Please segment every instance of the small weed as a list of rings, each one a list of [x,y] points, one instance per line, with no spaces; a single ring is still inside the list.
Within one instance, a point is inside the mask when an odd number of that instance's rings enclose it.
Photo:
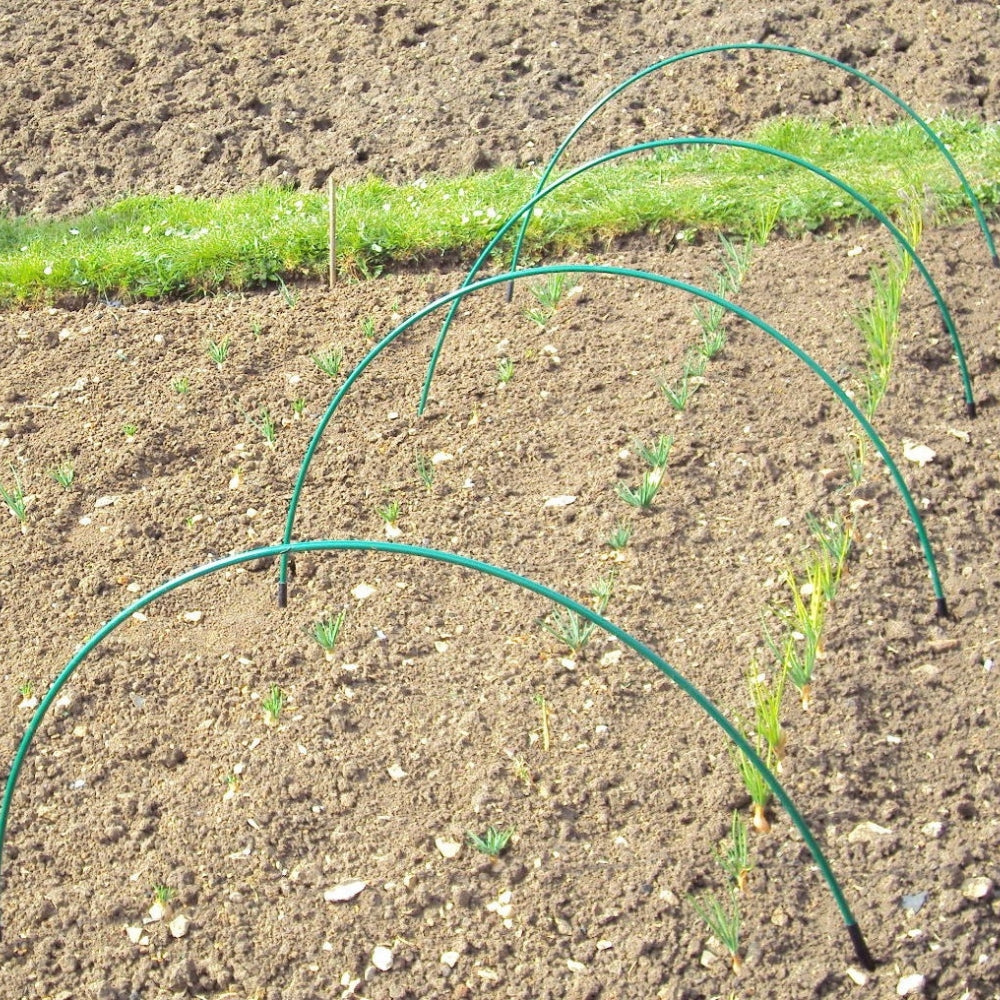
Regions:
[[[190,389],[190,380],[185,376],[174,378],[171,382],[171,387],[174,392],[179,395],[186,395]]]
[[[227,336],[220,341],[208,340],[206,347],[206,353],[211,360],[220,370],[230,354],[230,338]]]
[[[624,550],[628,544],[632,536],[634,530],[632,525],[625,521],[619,520],[611,534],[606,538],[606,543],[610,548],[616,552],[620,552]]]
[[[550,720],[552,713],[551,708],[543,693],[540,692],[533,696],[533,700],[539,710],[540,722],[540,730],[543,750],[549,751],[551,747],[551,739]]]
[[[482,837],[472,832],[467,832],[467,842],[478,851],[487,856],[493,858],[499,857],[509,845],[510,840],[514,833],[514,829],[507,829],[503,830],[491,825]]]
[[[70,489],[75,479],[75,472],[73,463],[67,460],[50,470],[49,475],[56,483],[64,489]]]
[[[153,888],[153,901],[162,907],[166,907],[176,897],[176,890],[168,885],[162,884],[156,884]]]
[[[277,685],[271,685],[268,693],[262,701],[261,706],[263,710],[265,724],[271,727],[277,727],[281,714],[287,703],[287,697],[284,691]]]
[[[400,501],[394,500],[376,509],[379,516],[387,525],[396,526],[400,513]]]
[[[422,484],[429,490],[433,487],[435,476],[435,469],[432,461],[425,454],[417,454],[415,458],[415,464],[417,475]]]
[[[126,440],[130,441],[134,439],[138,432],[138,426],[134,423],[129,422],[122,425],[122,431]]]
[[[293,308],[297,303],[299,296],[298,291],[289,287],[278,275],[277,279],[281,295],[286,304],[289,308]]]
[[[339,375],[343,362],[344,352],[341,348],[332,347],[311,356],[311,359],[320,371],[332,378]]]
[[[311,634],[317,643],[325,650],[329,652],[333,650],[339,637],[347,612],[343,609],[337,616],[328,616],[313,626]]]
[[[374,342],[376,339],[376,326],[374,318],[369,316],[362,319],[362,333],[366,341]]]
[[[699,916],[730,954],[733,972],[738,972],[742,966],[742,959],[739,954],[740,944],[740,917],[739,904],[735,890],[729,889],[729,905],[725,905],[715,894],[704,893],[699,900],[689,895],[688,900]]]
[[[23,700],[30,699],[33,695],[34,692],[33,683],[29,680],[20,684],[17,689]]]
[[[738,811],[734,810],[729,838],[724,850],[718,853],[719,862],[729,878],[734,888],[740,891],[746,891],[748,875],[753,868],[750,858],[746,823]]]
[[[663,468],[655,468],[644,473],[638,489],[634,489],[625,483],[619,482],[616,487],[616,494],[627,504],[638,509],[647,510],[651,507],[662,484],[664,472]]]
[[[497,375],[498,382],[503,385],[509,384],[514,375],[515,369],[514,362],[508,358],[504,358],[498,362]]]

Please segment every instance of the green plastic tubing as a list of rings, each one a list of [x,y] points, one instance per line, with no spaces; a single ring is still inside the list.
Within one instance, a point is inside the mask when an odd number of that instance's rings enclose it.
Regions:
[[[291,541],[299,499],[312,459],[328,423],[355,382],[374,359],[409,328],[438,309],[482,289],[511,280],[520,280],[557,273],[602,274],[645,280],[673,288],[713,303],[751,323],[789,350],[826,384],[857,421],[885,463],[903,499],[919,539],[935,595],[937,617],[947,617],[948,610],[934,555],[918,509],[903,477],[883,441],[858,406],[829,373],[801,348],[762,319],[740,306],[712,292],[669,277],[639,270],[602,265],[557,264],[502,273],[453,290],[411,315],[375,345],[354,369],[334,396],[320,420],[306,450],[291,494],[282,543],[287,545]],[[283,608],[287,602],[288,553],[280,557],[277,596],[278,605]]]
[[[954,350],[964,393],[967,413],[971,418],[976,416],[976,406],[965,356],[952,316],[939,289],[916,250],[893,222],[868,199],[851,186],[814,164],[790,153],[747,141],[712,137],[689,137],[655,140],[613,151],[577,167],[539,191],[506,220],[472,265],[464,284],[470,283],[501,240],[514,225],[518,218],[523,218],[522,235],[534,207],[555,189],[595,167],[622,156],[668,147],[693,145],[720,146],[748,150],[780,159],[805,169],[831,183],[856,201],[887,229],[901,249],[911,259],[932,293]],[[423,412],[437,362],[452,320],[459,306],[457,299],[447,313],[430,359],[417,412]],[[516,271],[516,255],[511,270]]]
[[[852,912],[827,860],[808,826],[783,787],[745,737],[702,692],[647,646],[593,610],[546,586],[502,568],[460,555],[418,546],[378,541],[327,539],[264,547],[228,556],[186,572],[153,589],[120,612],[103,626],[79,649],[56,679],[38,706],[22,738],[11,765],[0,807],[0,869],[2,873],[3,851],[11,802],[23,763],[39,725],[61,689],[85,658],[107,637],[134,614],[168,593],[206,576],[245,562],[304,552],[329,551],[373,551],[428,559],[492,576],[548,599],[592,622],[619,640],[666,675],[681,691],[694,701],[757,768],[801,835],[833,897],[847,929],[858,959],[871,970],[875,965]]]
[[[740,51],[778,52],[815,60],[837,68],[863,81],[876,89],[900,108],[921,128],[952,168],[976,216],[994,266],[1000,266],[1000,260],[979,201],[958,164],[939,136],[923,118],[897,95],[872,77],[853,67],[828,56],[808,50],[779,44],[747,42],[715,45],[685,51],[650,65],[615,87],[587,111],[556,150],[540,176],[536,190],[542,189],[566,148],[592,117],[617,96],[640,80],[673,64],[702,55]],[[530,217],[526,216],[516,241],[510,270],[516,271],[523,239]],[[508,301],[512,293],[512,286],[508,286]]]

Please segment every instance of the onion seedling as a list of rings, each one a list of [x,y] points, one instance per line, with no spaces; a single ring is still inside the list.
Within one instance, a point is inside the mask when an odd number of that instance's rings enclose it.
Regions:
[[[332,378],[338,376],[342,366],[344,354],[343,349],[332,347],[311,356],[311,358],[318,369],[325,374]]]
[[[415,464],[418,477],[425,487],[430,490],[433,486],[435,475],[435,471],[433,463],[428,457],[422,454],[417,454],[415,458]]]
[[[509,384],[514,375],[515,369],[514,362],[508,358],[504,358],[498,362],[497,375],[498,382],[503,385]]]
[[[334,616],[329,615],[319,622],[315,623],[312,629],[311,634],[315,641],[328,653],[332,652],[338,640],[346,615],[346,610],[342,610],[338,615]]]
[[[666,468],[674,441],[673,436],[660,435],[656,442],[648,446],[638,443],[636,449],[639,456],[652,470],[662,469]]]
[[[362,320],[362,332],[365,340],[368,341],[374,342],[376,338],[376,330],[374,318],[370,317],[364,317]]]
[[[394,500],[376,509],[380,518],[389,526],[396,526],[400,512],[400,501]]]
[[[545,327],[557,310],[565,291],[566,274],[562,272],[550,274],[545,282],[533,285],[530,289],[532,295],[538,304],[538,308],[526,311],[525,316],[541,328]]]
[[[26,520],[27,500],[24,490],[23,481],[12,463],[8,465],[13,481],[13,485],[9,487],[6,483],[0,482],[0,497],[17,520],[23,525]]]
[[[249,424],[256,428],[264,439],[265,443],[270,447],[274,447],[276,442],[276,425],[274,420],[267,407],[261,406],[258,410],[256,418],[248,413],[244,413],[245,418]]]
[[[472,832],[467,832],[467,842],[474,848],[488,857],[495,858],[500,856],[507,847],[514,833],[513,829],[502,830],[491,825],[482,837]]]
[[[222,340],[218,341],[209,340],[206,345],[206,352],[211,361],[220,369],[228,358],[230,350],[230,339],[227,335]]]
[[[266,697],[262,700],[261,704],[264,714],[264,720],[266,725],[273,728],[279,724],[280,716],[287,703],[287,696],[279,686],[272,684]]]
[[[575,611],[559,607],[538,623],[543,629],[563,643],[574,655],[580,652],[589,642],[596,628],[595,624]],[[595,599],[595,610],[601,614],[605,612],[613,592],[614,574],[610,573],[598,581],[591,589],[591,594]]]
[[[739,904],[735,890],[729,890],[729,906],[724,905],[715,894],[704,893],[700,900],[688,895],[688,900],[699,916],[729,953],[733,972],[738,974],[743,963],[740,953],[740,917]]]
[[[780,719],[780,710],[783,699],[786,675],[784,665],[779,668],[773,685],[768,684],[767,678],[756,663],[753,663],[747,677],[749,688],[754,709],[756,731],[758,736],[765,741],[773,754],[779,770],[785,753],[786,738]]]
[[[752,826],[758,833],[768,833],[772,826],[767,816],[767,810],[771,797],[771,791],[763,775],[747,755],[737,747],[733,752],[738,772],[751,799],[752,807]],[[757,739],[754,748],[761,757],[768,768],[772,768],[775,763],[772,751]]]
[[[67,490],[72,486],[75,476],[75,470],[72,462],[67,460],[50,470],[49,475],[58,485]]]
[[[171,382],[171,387],[174,392],[179,395],[184,395],[188,393],[190,388],[190,380],[185,376],[174,378]]]
[[[303,397],[298,397],[290,402],[293,413],[293,417],[296,419],[300,419],[304,413],[306,406],[306,399]]]
[[[733,810],[730,834],[724,851],[720,851],[718,855],[720,864],[730,879],[734,888],[741,892],[746,890],[748,876],[754,867],[750,859],[747,835],[747,825],[738,811]]]
[[[629,542],[633,533],[633,526],[627,522],[620,520],[616,524],[615,528],[606,540],[607,545],[616,552],[620,552],[625,549]]]
[[[631,506],[640,509],[647,510],[651,507],[662,484],[665,469],[655,468],[645,472],[638,488],[634,489],[625,483],[620,482],[615,486],[618,497]]]
[[[690,384],[689,378],[685,374],[678,382],[671,386],[664,382],[659,383],[660,390],[673,409],[678,412],[684,411],[693,392],[694,386]]]
[[[30,699],[33,695],[33,683],[29,680],[21,683],[18,687],[18,692],[24,700]]]
[[[138,431],[138,426],[135,424],[130,422],[124,424],[122,427],[123,434],[127,441],[132,441],[135,437]]]

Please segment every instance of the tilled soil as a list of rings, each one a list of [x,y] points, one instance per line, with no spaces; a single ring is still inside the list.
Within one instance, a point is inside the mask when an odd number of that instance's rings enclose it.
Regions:
[[[681,417],[658,390],[699,334],[688,297],[657,286],[586,274],[544,330],[523,315],[532,297],[483,292],[459,313],[421,419],[414,408],[436,327],[427,320],[376,358],[329,425],[304,489],[294,537],[386,539],[378,508],[398,499],[401,541],[488,560],[587,602],[592,584],[615,571],[609,618],[657,651],[733,718],[750,713],[744,677],[754,659],[767,664],[761,619],[808,543],[807,514],[844,513],[854,521],[856,547],[831,616],[811,713],[788,698],[789,754],[782,779],[822,845],[880,965],[863,991],[853,984],[851,943],[798,834],[779,810],[752,846],[756,864],[743,905],[745,974],[734,981],[723,959],[704,966],[707,934],[684,897],[723,881],[714,854],[735,809],[748,805],[722,735],[654,668],[608,637],[596,636],[576,660],[537,624],[552,605],[510,584],[450,566],[379,553],[298,555],[286,610],[276,608],[273,563],[244,563],[170,593],[122,624],[77,669],[39,731],[13,801],[2,887],[4,996],[465,997],[886,996],[907,973],[925,976],[927,996],[996,997],[996,680],[998,573],[998,303],[978,229],[929,232],[922,245],[965,338],[980,414],[966,418],[958,373],[927,289],[910,282],[896,374],[876,423],[910,484],[928,529],[953,617],[938,620],[926,567],[899,494],[875,459],[858,490],[847,485],[852,422],[827,388],[756,328],[740,322]],[[1,585],[9,758],[30,715],[15,690],[26,679],[42,690],[88,635],[153,586],[215,557],[279,540],[298,462],[335,385],[309,357],[333,343],[346,349],[345,372],[368,350],[363,320],[373,318],[378,333],[461,281],[460,273],[429,272],[325,289],[138,307],[94,307],[4,315],[3,446],[32,496],[23,531],[12,517],[2,527],[10,571]],[[864,352],[850,318],[885,247],[879,232],[862,229],[833,238],[777,239],[756,253],[739,301],[798,341],[847,387],[856,387]],[[611,248],[602,258],[710,285],[719,248],[667,243]],[[634,442],[675,436],[667,481],[650,513],[631,512],[614,491],[642,474]],[[507,855],[493,864],[467,846],[450,860],[435,845],[493,825],[517,831]],[[145,917],[158,883],[178,890],[173,909],[191,922],[183,938]],[[347,610],[332,659],[305,633],[326,612]],[[260,702],[276,683],[290,696],[277,729],[264,725]],[[604,541],[621,518],[635,527],[620,562]],[[929,445],[937,457],[922,468],[901,458],[905,440]],[[368,886],[350,902],[325,902],[324,892],[353,879]],[[249,422],[264,406],[278,422],[273,448]],[[441,453],[431,485],[420,481],[415,460]],[[67,491],[45,473],[69,460],[76,477]],[[221,368],[208,361],[205,342],[231,340]],[[393,949],[392,970],[373,969],[375,946]],[[497,384],[500,357],[515,363],[510,383]],[[552,709],[545,750],[539,697]],[[902,902],[927,893],[915,915]]]
[[[781,777],[828,859],[879,966],[863,975],[835,906],[793,824],[774,808],[771,833],[754,837],[749,891],[742,897],[744,974],[734,977],[685,897],[724,884],[715,855],[735,809],[748,808],[724,736],[652,665],[601,632],[575,658],[539,625],[552,604],[508,581],[402,553],[297,554],[286,609],[276,607],[274,560],[243,562],[170,592],[121,622],[71,675],[29,749],[11,807],[0,889],[4,997],[426,998],[885,997],[920,975],[924,997],[997,998],[997,669],[1000,586],[1000,297],[979,230],[929,223],[920,250],[957,318],[980,414],[967,417],[957,368],[932,298],[915,274],[907,287],[896,371],[875,423],[909,483],[932,545],[951,616],[939,619],[926,564],[899,492],[874,456],[859,487],[847,474],[855,424],[830,390],[755,326],[738,321],[682,416],[661,393],[700,334],[690,297],[649,283],[586,274],[543,329],[525,315],[534,302],[523,282],[512,305],[490,290],[466,302],[446,346],[423,417],[414,411],[437,326],[424,321],[371,363],[327,428],[304,488],[294,537],[387,540],[379,509],[399,501],[399,541],[489,561],[586,603],[597,580],[615,574],[608,617],[658,653],[733,719],[749,718],[746,671],[769,663],[762,622],[810,542],[807,515],[849,517],[856,542],[829,624],[811,712],[787,698],[788,754]],[[922,111],[996,116],[997,9],[988,3],[687,5],[317,5],[6,5],[1,194],[12,211],[68,212],[131,190],[216,192],[278,178],[311,186],[372,171],[395,179],[544,159],[590,103],[631,72],[689,45],[762,39],[822,50],[879,77]],[[309,440],[340,379],[400,320],[461,283],[462,272],[430,268],[368,282],[184,302],[11,313],[0,316],[0,482],[17,470],[29,496],[26,521],[0,520],[9,571],[0,582],[2,686],[10,708],[2,755],[10,761],[32,713],[17,688],[42,694],[88,636],[170,577],[229,554],[280,541],[293,482]],[[575,147],[579,156],[655,133],[738,131],[769,113],[820,113],[852,121],[885,114],[884,103],[818,64],[748,55],[707,58],[643,88]],[[847,390],[859,391],[865,352],[852,319],[888,246],[877,228],[774,240],[756,251],[739,302],[797,341]],[[592,258],[713,286],[720,250],[711,237],[691,246],[668,232],[595,249]],[[614,489],[642,476],[636,443],[675,437],[666,480],[650,512],[631,511]],[[491,862],[462,842],[491,826],[516,831],[507,853]],[[329,658],[307,633],[319,619],[345,610],[341,641]],[[336,381],[318,372],[311,356],[333,345],[346,353]],[[265,724],[260,704],[275,684],[290,698],[274,728]],[[148,919],[155,885],[175,891],[166,919]],[[620,560],[605,541],[622,519],[635,530]],[[923,466],[902,457],[911,442],[936,452]],[[323,895],[354,880],[366,886],[341,903]],[[231,345],[221,366],[208,359],[208,342]],[[276,420],[273,445],[259,433],[264,411]],[[376,968],[375,947],[392,951],[392,968]],[[438,455],[429,485],[416,467]],[[67,489],[49,472],[72,465]]]

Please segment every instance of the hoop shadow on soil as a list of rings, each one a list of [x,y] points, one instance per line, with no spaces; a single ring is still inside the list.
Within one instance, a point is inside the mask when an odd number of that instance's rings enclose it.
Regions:
[[[947,617],[948,609],[932,548],[915,501],[899,469],[878,433],[855,402],[826,370],[801,348],[764,320],[742,307],[710,291],[655,273],[606,265],[557,264],[498,274],[453,290],[411,315],[374,346],[350,374],[334,396],[320,420],[304,455],[290,498],[282,544],[286,546],[291,543],[298,503],[311,462],[326,428],[340,404],[355,382],[375,358],[410,327],[437,310],[466,296],[500,283],[557,273],[600,274],[640,279],[676,289],[715,304],[756,326],[790,351],[825,383],[856,420],[884,462],[903,499],[917,534],[932,584],[938,617]],[[287,605],[288,550],[280,556],[277,590],[278,607]]]
[[[179,575],[151,590],[114,616],[85,642],[54,681],[38,706],[26,729],[11,764],[0,809],[0,875],[10,806],[24,760],[42,720],[64,685],[88,655],[107,637],[136,613],[163,596],[196,580],[245,562],[309,551],[365,551],[424,558],[489,575],[550,600],[589,621],[620,641],[667,676],[683,693],[693,700],[741,751],[759,772],[800,833],[833,897],[849,935],[857,958],[868,969],[875,969],[875,963],[855,918],[820,846],[786,791],[746,738],[699,689],[645,644],[592,609],[542,584],[499,567],[453,553],[405,544],[379,541],[326,539],[262,547],[222,558]]]
[[[582,128],[604,107],[620,94],[639,81],[671,65],[693,58],[716,53],[726,55],[739,51],[775,52],[811,59],[839,69],[873,87],[895,104],[923,131],[945,159],[955,174],[975,214],[994,267],[1000,267],[1000,260],[980,203],[966,177],[951,153],[934,129],[909,105],[896,94],[877,80],[852,66],[826,55],[809,50],[780,44],[757,42],[719,44],[681,52],[657,62],[636,73],[615,87],[588,110],[555,151],[539,178],[535,193],[541,191],[563,153]],[[515,244],[510,270],[516,272],[522,243],[531,217],[525,216]],[[507,292],[509,302],[514,287],[509,284]]]
[[[927,285],[936,303],[944,329],[948,333],[955,355],[963,387],[967,416],[975,417],[976,405],[964,352],[950,311],[938,287],[915,248],[888,216],[852,186],[820,167],[791,153],[748,141],[714,137],[685,137],[656,140],[612,151],[573,169],[536,193],[504,222],[473,264],[462,287],[470,284],[488,258],[520,217],[522,225],[510,270],[516,273],[521,238],[531,218],[534,207],[559,187],[594,168],[622,156],[659,149],[693,145],[726,147],[759,153],[785,161],[810,172],[834,185],[863,207],[889,232],[901,250],[911,259]],[[461,300],[455,300],[446,316],[430,359],[417,413],[423,412],[438,359],[447,333]]]

